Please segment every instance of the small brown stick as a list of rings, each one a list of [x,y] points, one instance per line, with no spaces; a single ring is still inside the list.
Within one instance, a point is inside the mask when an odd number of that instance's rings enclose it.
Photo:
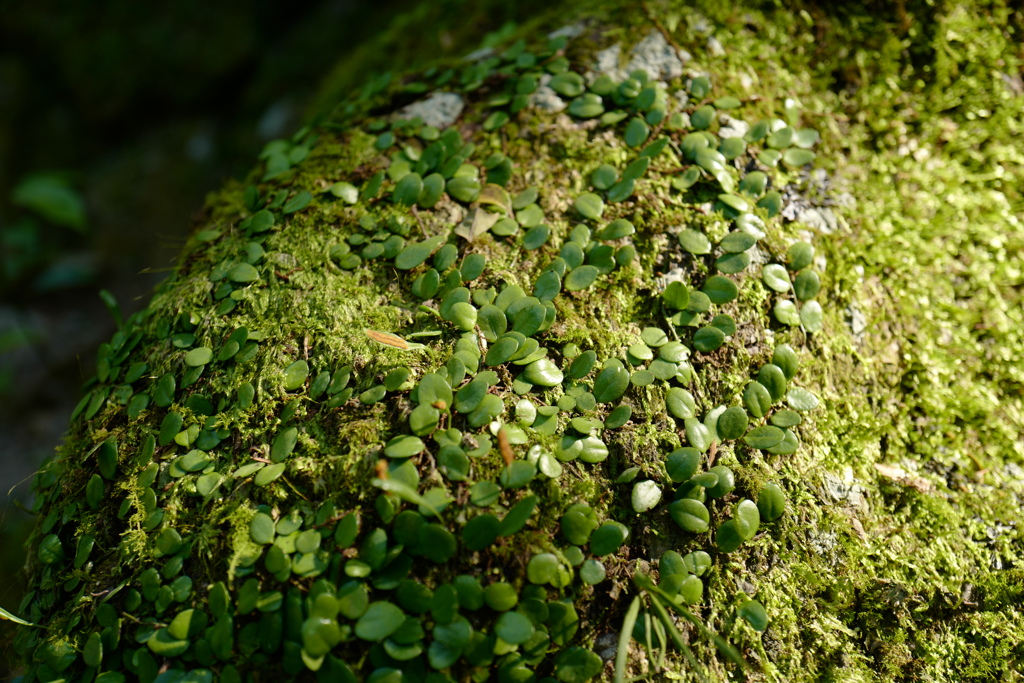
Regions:
[[[515,459],[515,456],[510,444],[508,437],[504,428],[500,428],[497,434],[497,437],[500,451],[501,451],[506,467],[511,467]]]

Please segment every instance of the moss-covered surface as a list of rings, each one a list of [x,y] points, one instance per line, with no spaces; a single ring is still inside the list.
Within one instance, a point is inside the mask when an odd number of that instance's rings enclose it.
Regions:
[[[65,445],[38,478],[40,523],[29,562],[35,588],[21,614],[46,629],[26,629],[17,645],[35,678],[161,681],[313,676],[334,680],[541,680],[644,676],[652,680],[1013,680],[1022,658],[1020,19],[995,5],[856,14],[707,7],[703,14],[667,5],[591,9],[580,36],[552,44],[543,33],[579,19],[564,10],[536,18],[499,46],[495,59],[440,66],[423,75],[378,80],[316,127],[269,147],[248,183],[230,185],[213,197],[174,274],[144,313],[128,321],[102,360]],[[605,110],[627,114],[620,122],[517,106],[531,74],[593,69],[598,51],[667,37],[694,56],[677,73],[662,49],[665,83],[642,108],[644,94],[606,95]],[[792,151],[773,165],[767,141],[755,135],[734,164],[686,152],[707,103],[750,123],[779,119],[777,126],[820,132],[812,160],[779,133],[772,144]],[[424,159],[435,133],[389,116],[437,88],[461,93],[467,105],[445,139],[447,193],[434,204],[402,164]],[[712,565],[677,600],[737,650],[745,669],[685,620],[666,619],[689,650],[659,643],[659,611],[686,576],[664,553],[708,552]],[[688,446],[702,452],[698,472],[726,465],[736,476],[706,498],[710,529],[689,534],[672,518],[691,472],[678,474]],[[752,428],[778,421],[786,402],[808,409],[783,445],[714,438],[716,406],[744,406]],[[531,365],[486,364],[497,337],[484,321],[532,303],[538,316],[509,319],[548,351]],[[791,244],[808,241],[821,290],[777,293],[762,279],[762,266],[786,263]],[[787,343],[800,359],[766,418],[749,386]],[[758,532],[728,553],[729,539],[751,522],[745,499],[761,499],[768,483],[785,491],[786,511],[775,521],[764,503]],[[605,162],[620,173],[646,153],[651,157],[631,191],[593,187],[592,171]],[[666,348],[648,326],[691,349],[674,374],[649,382],[643,373]],[[586,503],[596,523],[617,522],[572,547],[563,514],[574,503]],[[548,243],[524,249],[525,229],[508,222],[467,240],[492,214],[551,226]],[[757,168],[768,176],[783,212],[729,187]],[[719,269],[739,294],[694,317],[699,292]],[[753,262],[737,273],[719,260],[728,233],[760,237],[747,253]],[[637,636],[616,672],[612,653],[632,601],[640,596]],[[472,588],[508,582],[523,618],[500,616],[499,587],[481,608]],[[552,268],[563,291],[544,302],[516,300]],[[715,247],[710,255],[690,254],[681,230],[703,232]],[[701,352],[702,327],[726,328],[722,347]],[[590,349],[599,364],[576,381],[572,361]],[[601,230],[618,217],[635,232],[603,241]],[[387,602],[416,617],[394,634]],[[619,403],[633,408],[628,422],[602,425]],[[491,387],[446,398],[475,375]],[[576,202],[584,192],[604,197],[603,214]],[[606,385],[631,371],[633,382],[621,397]],[[547,422],[520,401],[559,407]],[[645,480],[663,495],[644,513]],[[805,314],[785,324],[781,300]],[[487,267],[462,283],[478,253]],[[430,265],[437,265],[440,291],[429,291]],[[680,279],[692,296],[674,309]],[[538,503],[520,530],[514,514]],[[685,188],[688,168],[703,168],[695,184]],[[499,482],[491,501],[478,482]]]

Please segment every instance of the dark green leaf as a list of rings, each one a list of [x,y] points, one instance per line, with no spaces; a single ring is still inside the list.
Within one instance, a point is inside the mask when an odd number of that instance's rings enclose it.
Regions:
[[[673,502],[669,507],[669,513],[673,520],[681,528],[692,533],[703,533],[708,530],[710,517],[708,510],[700,501],[689,498],[683,498]]]
[[[748,622],[755,631],[762,632],[766,629],[769,622],[768,616],[766,611],[762,604],[755,600],[749,600],[741,605],[737,611],[738,615]]]
[[[650,133],[650,129],[647,123],[641,118],[636,117],[631,119],[625,130],[623,138],[627,145],[634,148],[643,144],[647,139]]]
[[[312,199],[312,194],[309,192],[304,190],[299,192],[285,203],[282,209],[282,214],[291,214],[306,208],[310,203]]]
[[[770,409],[772,402],[771,396],[767,389],[760,382],[750,382],[746,387],[743,394],[744,405],[753,417],[758,418],[764,417]]]
[[[662,294],[662,299],[668,307],[674,310],[685,310],[689,304],[690,300],[690,293],[685,284],[679,281],[672,281],[666,288]]]
[[[622,524],[615,522],[606,522],[592,533],[590,537],[590,549],[593,554],[600,557],[614,553],[625,541],[629,533]]]
[[[719,348],[725,342],[725,335],[719,328],[710,326],[699,328],[693,337],[693,345],[696,350],[704,352],[710,352]]]
[[[389,636],[401,626],[405,619],[405,615],[399,607],[387,601],[378,601],[370,604],[363,615],[359,618],[355,625],[355,635],[361,639],[378,642]]]
[[[770,482],[764,485],[758,494],[757,507],[761,518],[766,521],[773,521],[779,518],[784,513],[786,499],[783,491],[777,484]]]
[[[555,675],[560,683],[583,683],[590,680],[599,674],[604,666],[600,657],[592,651],[573,646],[560,653],[555,662]]]
[[[599,373],[594,383],[593,395],[598,403],[610,403],[621,397],[629,386],[629,373],[623,368],[616,366],[612,366],[604,369]]]
[[[680,231],[678,238],[680,245],[687,251],[696,255],[703,255],[711,252],[712,245],[704,233],[693,229],[686,228]]]
[[[791,387],[787,393],[787,401],[794,410],[802,412],[807,412],[815,409],[819,404],[819,399],[811,392],[800,387]]]
[[[575,199],[575,209],[584,217],[594,220],[599,220],[603,214],[604,208],[604,202],[598,195],[588,192],[584,192]]]
[[[717,423],[716,430],[719,437],[724,440],[729,440],[736,439],[742,436],[746,433],[748,424],[748,418],[745,410],[739,406],[734,406],[729,408],[719,416]]]
[[[539,500],[534,494],[526,497],[510,509],[501,521],[499,529],[499,536],[505,537],[513,534],[517,532],[523,527],[535,508]]]
[[[764,425],[754,429],[747,433],[743,440],[749,447],[765,450],[773,447],[782,442],[785,435],[783,431],[777,427],[770,425]]]
[[[702,290],[714,304],[722,304],[727,303],[735,299],[738,294],[738,288],[735,282],[730,279],[720,275],[716,275],[708,278],[703,287]]]
[[[463,542],[467,550],[474,551],[482,550],[487,547],[499,536],[500,521],[494,515],[485,514],[473,518],[467,523],[462,532]]]

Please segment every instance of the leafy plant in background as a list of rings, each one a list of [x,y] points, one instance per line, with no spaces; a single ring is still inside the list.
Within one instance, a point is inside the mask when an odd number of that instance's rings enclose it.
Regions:
[[[0,231],[0,266],[3,291],[30,285],[37,290],[51,288],[66,284],[66,268],[46,271],[63,254],[62,247],[66,249],[68,232],[83,236],[88,229],[85,203],[65,174],[48,173],[28,176],[17,183],[10,196],[11,203],[24,211]],[[81,274],[72,274],[75,285],[81,282]]]
[[[92,269],[70,257],[83,247],[80,243],[88,228],[84,201],[65,174],[48,173],[28,176],[17,183],[10,195],[11,204],[19,209],[12,219],[0,224],[0,293],[16,311],[21,309],[26,296],[55,289],[84,284],[92,280]],[[16,328],[0,331],[0,355],[34,342],[33,331]],[[14,389],[11,380],[12,368],[0,367],[0,396]]]

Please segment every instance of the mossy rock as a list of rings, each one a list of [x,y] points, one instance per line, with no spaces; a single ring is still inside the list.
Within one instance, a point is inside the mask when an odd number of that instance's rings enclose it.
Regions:
[[[495,43],[496,49],[405,78],[378,78],[331,117],[267,146],[252,177],[213,196],[171,279],[101,350],[98,371],[74,415],[68,441],[36,478],[39,519],[29,563],[33,586],[20,614],[43,628],[23,630],[15,647],[29,665],[27,680],[256,680],[261,676],[386,681],[657,679],[661,667],[716,679],[801,680],[921,677],[955,681],[1002,671],[1021,655],[1018,510],[1007,512],[992,483],[1020,501],[1022,482],[1013,480],[1013,430],[987,424],[978,404],[912,392],[942,388],[949,366],[923,341],[931,366],[897,375],[890,366],[915,355],[897,337],[942,329],[944,308],[926,321],[857,283],[857,266],[893,276],[883,287],[924,297],[958,252],[936,248],[915,273],[879,246],[886,231],[877,208],[837,209],[814,164],[848,173],[841,141],[878,123],[838,130],[806,56],[777,64],[761,52],[812,35],[798,16],[748,13],[749,28],[718,29],[725,62],[697,26],[725,26],[680,7],[654,17],[605,7],[584,21],[560,10]],[[994,436],[978,480],[923,465],[951,462],[934,435],[963,421]],[[958,206],[981,225],[966,248],[981,248],[1009,218],[997,196]],[[1018,293],[987,304],[1009,349],[1021,317]],[[872,336],[845,320],[876,304],[887,332]],[[1014,368],[997,362],[971,376],[988,387],[1010,381]],[[947,187],[971,162],[953,149],[939,157]],[[952,10],[937,21],[980,37],[990,30]],[[896,203],[899,190],[880,182],[864,202]],[[885,450],[895,439],[921,455],[892,462]],[[900,222],[902,238],[912,240],[919,220],[911,211]],[[1019,397],[1006,402],[1009,425],[1020,425]],[[972,540],[989,523],[992,551]]]

